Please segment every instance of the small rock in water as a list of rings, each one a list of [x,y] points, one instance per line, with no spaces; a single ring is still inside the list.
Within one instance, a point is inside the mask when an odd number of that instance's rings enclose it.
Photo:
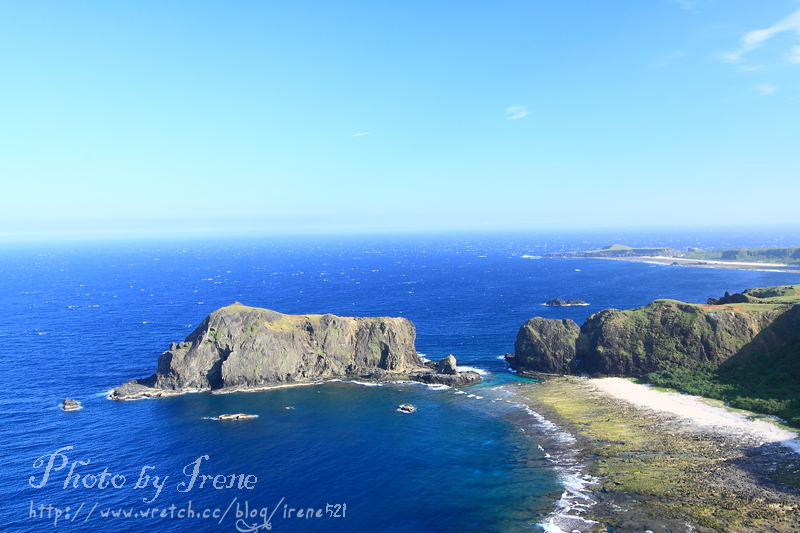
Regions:
[[[243,420],[257,418],[259,415],[251,414],[238,413],[236,414],[223,414],[213,419],[216,420],[223,421],[230,420]]]
[[[405,413],[412,413],[416,411],[416,407],[410,404],[401,404],[397,410],[397,411]]]
[[[63,400],[62,407],[64,411],[72,411],[82,409],[81,403],[71,399],[67,398]]]

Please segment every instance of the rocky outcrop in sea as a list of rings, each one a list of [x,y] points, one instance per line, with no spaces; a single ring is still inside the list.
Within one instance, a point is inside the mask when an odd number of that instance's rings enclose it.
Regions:
[[[565,300],[561,298],[554,298],[556,299],[551,299],[546,302],[545,305],[553,307],[578,306],[584,306],[588,305],[585,301],[578,299],[571,299]]]
[[[80,403],[70,398],[65,398],[62,403],[62,409],[65,411],[73,411],[78,410],[83,408]]]
[[[458,387],[471,385],[481,382],[481,377],[477,372],[471,371],[459,371],[456,362],[456,358],[451,354],[437,362],[435,372],[424,373],[420,373],[411,378],[423,383],[445,385],[452,387]]]
[[[196,390],[222,393],[253,390],[317,382],[329,379],[361,379],[375,381],[399,379],[412,379],[428,383],[446,383],[455,386],[476,383],[481,377],[475,373],[444,374],[426,366],[415,351],[416,329],[406,318],[386,317],[370,318],[323,315],[287,315],[266,309],[246,306],[238,302],[213,312],[182,342],[172,344],[159,358],[157,371],[148,378],[129,381],[113,390],[108,397],[118,400],[168,396]]]

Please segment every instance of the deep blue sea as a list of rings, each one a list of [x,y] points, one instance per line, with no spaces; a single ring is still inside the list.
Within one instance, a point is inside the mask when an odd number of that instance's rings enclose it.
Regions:
[[[564,476],[547,459],[536,430],[520,426],[519,417],[530,416],[503,395],[503,386],[516,379],[500,358],[512,349],[518,328],[532,315],[578,321],[606,307],[630,308],[664,297],[694,302],[755,286],[798,283],[800,273],[699,269],[585,259],[539,259],[547,251],[590,249],[613,243],[704,247],[792,245],[800,241],[800,232],[685,232],[681,234],[576,232],[509,235],[323,236],[10,244],[0,245],[0,336],[3,384],[0,390],[0,531],[267,531],[330,531],[449,532],[536,531],[563,491]],[[183,340],[211,311],[235,301],[291,314],[328,313],[349,316],[404,316],[417,325],[417,350],[433,361],[452,353],[460,364],[485,370],[485,383],[462,394],[453,389],[407,384],[368,386],[340,382],[262,392],[225,395],[191,394],[168,399],[119,402],[107,400],[106,392],[125,381],[150,375],[170,342]],[[204,418],[236,411],[260,415],[254,420],[224,423]],[[553,297],[584,299],[587,307],[552,308],[541,305]],[[65,396],[81,401],[85,409],[65,414],[59,407]],[[395,411],[400,403],[413,403],[419,410],[409,416]],[[196,464],[199,477],[189,486]],[[246,478],[252,488],[238,486]]]

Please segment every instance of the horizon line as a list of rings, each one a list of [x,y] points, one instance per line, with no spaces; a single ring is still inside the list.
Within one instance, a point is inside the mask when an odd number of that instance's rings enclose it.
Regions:
[[[714,232],[726,233],[734,231],[757,232],[798,232],[798,246],[800,246],[800,224],[707,224],[691,225],[626,226],[622,225],[592,226],[516,225],[450,226],[394,226],[372,227],[344,226],[250,227],[226,228],[160,228],[129,230],[94,230],[32,231],[0,232],[0,244],[12,244],[64,242],[168,240],[181,238],[198,239],[281,237],[336,237],[424,235],[478,235],[489,234],[502,235],[576,233],[598,234],[616,232],[627,234],[639,234],[647,232],[669,233]]]

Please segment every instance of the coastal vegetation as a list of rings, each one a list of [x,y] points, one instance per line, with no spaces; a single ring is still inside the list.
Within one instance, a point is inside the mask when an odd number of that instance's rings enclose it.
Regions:
[[[671,388],[679,391],[725,401],[732,407],[779,417],[791,426],[800,428],[800,354],[796,351],[784,350],[770,358],[760,355],[744,361],[730,361],[717,368],[707,365],[703,365],[693,370],[677,367],[646,374],[640,381],[663,387]]]

